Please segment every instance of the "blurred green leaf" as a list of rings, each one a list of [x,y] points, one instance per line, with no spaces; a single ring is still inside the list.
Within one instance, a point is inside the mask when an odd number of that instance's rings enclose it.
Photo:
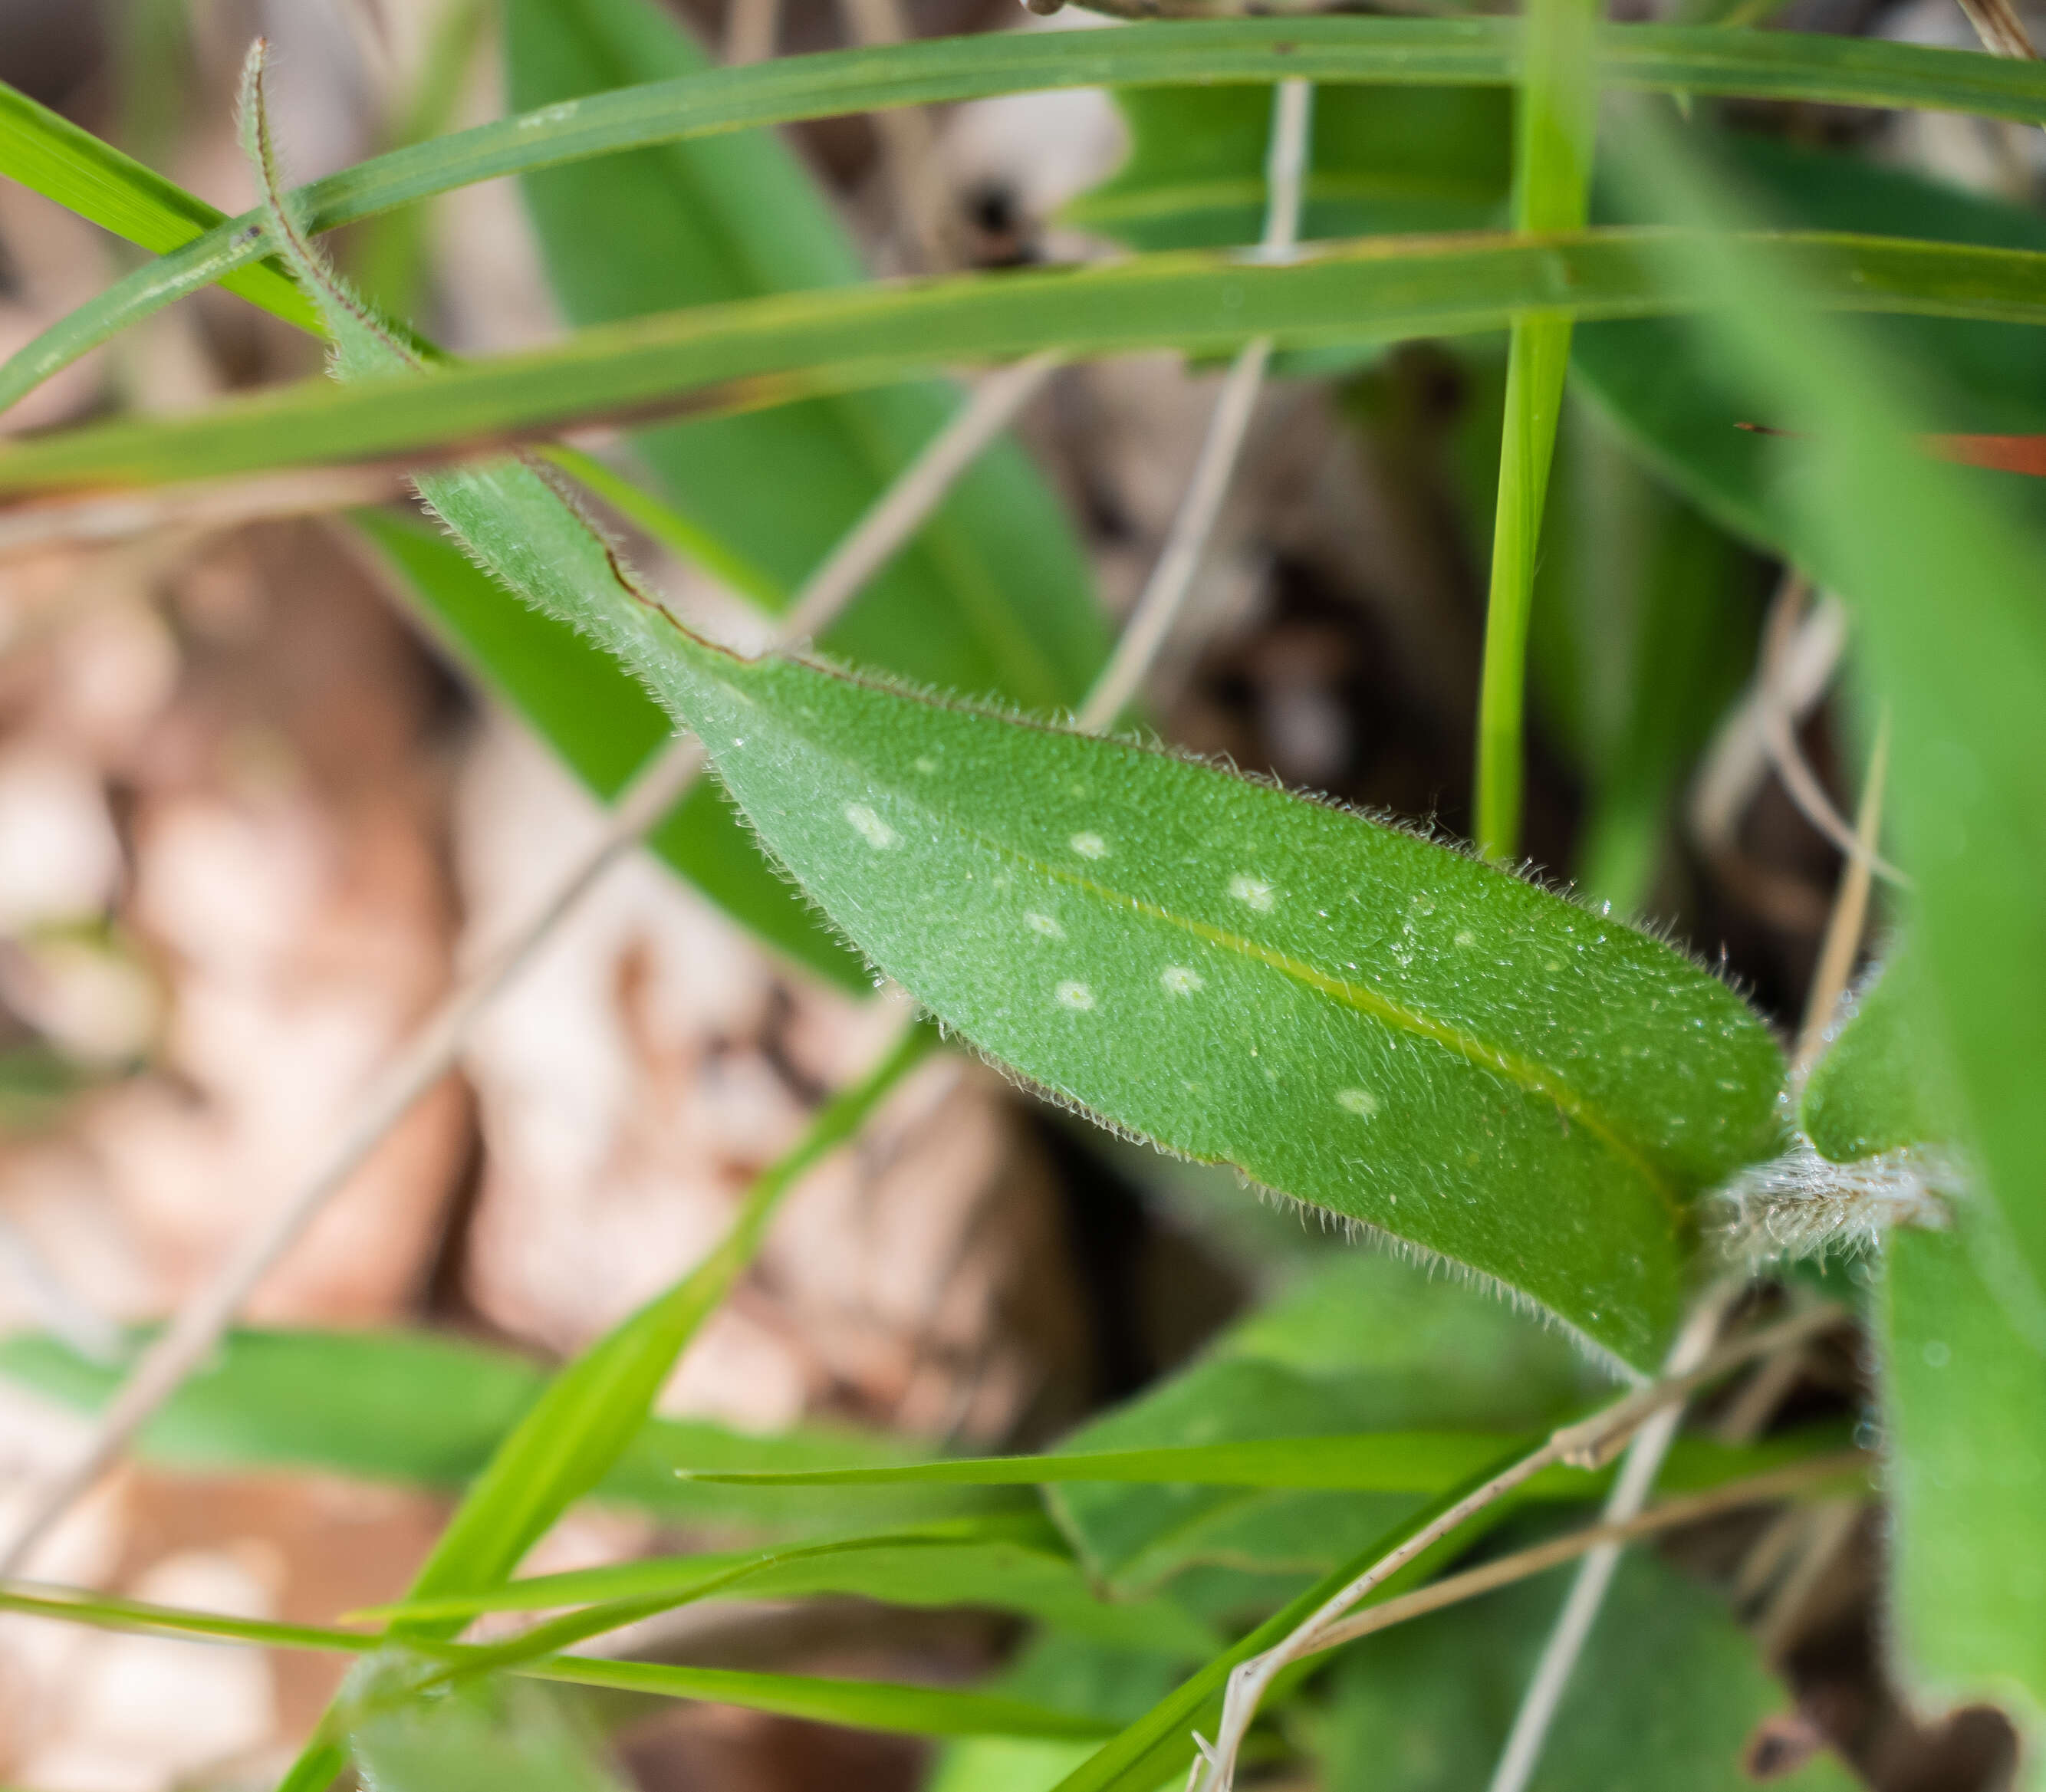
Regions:
[[[1842,1164],[1915,1145],[1948,1143],[1959,1134],[1959,1110],[1949,1064],[1928,1034],[1933,1023],[1916,956],[1906,951],[1894,956],[1857,998],[1853,1014],[1812,1071],[1799,1099],[1799,1125],[1822,1156]]]
[[[415,592],[430,626],[464,667],[519,712],[598,797],[613,798],[672,733],[672,722],[630,671],[566,623],[514,600],[440,530],[420,521],[386,512],[364,512],[353,520]],[[693,792],[647,836],[650,849],[773,946],[850,990],[871,987],[864,967],[762,859],[720,796],[706,785]]]
[[[1718,1792],[1751,1782],[1744,1757],[1768,1721],[1791,1715],[1788,1692],[1764,1670],[1752,1645],[1714,1598],[1639,1550],[1625,1557],[1532,1778],[1533,1792],[1604,1792],[1653,1786],[1658,1792]],[[1324,1713],[1315,1728],[1330,1792],[1423,1792],[1486,1783],[1567,1587],[1562,1577],[1549,1576],[1364,1639],[1338,1657]],[[1791,1792],[1847,1792],[1859,1782],[1834,1756],[1824,1752],[1766,1780]]]
[[[1573,364],[1581,383],[1657,471],[1720,524],[1767,550],[1809,562],[1814,522],[1794,483],[1794,446],[1739,429],[1739,423],[1783,424],[1782,396],[1749,388],[1705,325],[1671,319],[1588,324],[1578,334]],[[1717,140],[1729,171],[1770,222],[1797,228],[1890,234],[2034,253],[2046,250],[2046,218],[1870,160],[1755,138],[1729,137]],[[1949,431],[2018,432],[2046,430],[2046,334],[2012,323],[1932,317],[1889,319],[1863,327],[1893,366],[1910,369],[1921,391],[1941,407],[1926,427]],[[2014,480],[2002,481],[2005,499],[2046,515],[2046,498]],[[1648,200],[1637,195],[1626,201],[1626,215],[1637,218]],[[1602,215],[1620,208],[1617,195],[1600,203]]]
[[[2015,1323],[2009,1289],[1982,1273],[2002,1243],[1964,1211],[1956,1230],[1944,1233],[1897,1228],[1886,1244],[1879,1300],[1894,1566],[1890,1608],[1897,1661],[1918,1696],[1935,1708],[1986,1696],[2011,1705],[2029,1735],[2029,1772],[2035,1779],[2046,1742],[2046,1327],[2036,1306]]]
[[[1752,664],[1760,609],[1757,563],[1739,544],[1646,473],[1593,406],[1567,402],[1554,470],[1532,610],[1530,651],[1534,702],[1552,740],[1563,748],[1586,785],[1589,809],[1573,870],[1574,886],[1589,900],[1608,902],[1622,914],[1642,914],[1651,899],[1678,791],[1695,758]]]
[[[1704,290],[1681,233],[1619,230],[1530,244],[1492,238],[1379,239],[1327,250],[1293,266],[1257,266],[1206,253],[1137,257],[1122,264],[792,294],[593,327],[554,346],[503,357],[338,385],[315,380],[226,401],[184,417],[99,423],[0,450],[0,492],[191,480],[337,460],[419,458],[500,446],[508,434],[539,434],[662,406],[738,408],[781,402],[826,389],[883,384],[932,365],[1011,357],[1052,347],[1084,357],[1172,346],[1205,353],[1264,333],[1286,347],[1491,330],[1527,309],[1627,317],[1693,308]],[[1843,308],[2046,322],[2046,259],[2038,254],[1930,242],[1789,234],[1768,240],[1797,264],[1823,303]]]
[[[403,1685],[403,1662],[392,1663],[383,1677],[372,1674],[357,1689],[356,1709],[344,1717],[362,1783],[373,1792],[617,1792],[627,1783],[603,1762],[601,1741],[559,1691],[531,1682],[508,1677],[471,1680],[437,1689],[430,1697],[393,1697],[390,1681]]]
[[[1915,446],[1928,414],[1951,422],[1939,365],[1886,357],[1885,339],[1822,315],[1793,268],[1749,240],[1729,235],[1694,261],[1696,276],[1720,288],[1714,323],[1738,390],[1773,407],[1773,420],[1803,433],[1777,442],[1779,512],[1793,519],[1800,565],[1850,602],[1864,688],[1894,719],[1894,810],[1902,862],[1916,879],[1912,927],[1937,1036],[1950,1051],[1965,1129],[2033,1300],[2046,1306],[2046,1106],[2038,1099],[2037,1067],[2046,1061],[2046,911],[2032,894],[2046,853],[2046,539],[2013,509],[2009,478],[1928,460]],[[1631,164],[1681,221],[1748,222],[1722,183],[1700,172],[1703,145],[1636,129]],[[2013,387],[2026,384],[2022,362],[1999,373]]]
[[[523,188],[557,294],[575,323],[608,323],[650,313],[858,283],[863,274],[854,247],[811,177],[774,137],[755,131],[677,143],[527,176]],[[855,659],[951,689],[999,694],[1039,709],[1076,702],[1106,651],[1106,635],[1083,559],[1057,503],[1013,443],[998,443],[967,472],[915,543],[882,572],[827,640]],[[640,434],[636,445],[685,513],[792,588],[818,562],[957,407],[953,388],[928,384],[806,401],[739,416],[701,419]],[[608,89],[703,72],[707,60],[669,15],[647,0],[511,0],[506,14],[510,95],[515,106],[540,110]]]
[[[1350,237],[1373,233],[1482,228],[1499,220],[1508,183],[1508,95],[1500,87],[1419,89],[1325,86],[1317,91],[1300,234],[1303,239]],[[1265,207],[1265,164],[1271,100],[1260,87],[1211,86],[1121,89],[1116,96],[1132,141],[1129,157],[1112,176],[1063,208],[1061,221],[1144,251],[1231,246],[1257,240]]]
[[[1114,1601],[1098,1595],[1054,1529],[1038,1514],[1021,1512],[997,1517],[936,1523],[915,1532],[897,1531],[761,1551],[647,1558],[608,1567],[515,1580],[492,1591],[450,1601],[408,1602],[390,1614],[415,1619],[465,1616],[484,1611],[531,1611],[578,1605],[668,1600],[676,1605],[713,1593],[724,1599],[782,1599],[830,1593],[916,1607],[976,1606],[1027,1615],[1051,1627],[1118,1647],[1197,1659],[1218,1646],[1207,1628],[1166,1601]]]

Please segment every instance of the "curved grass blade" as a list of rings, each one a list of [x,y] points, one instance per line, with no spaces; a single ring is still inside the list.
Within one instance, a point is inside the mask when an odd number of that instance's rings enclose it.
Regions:
[[[912,1029],[869,1076],[827,1104],[797,1147],[755,1180],[738,1218],[715,1250],[670,1291],[650,1303],[558,1377],[496,1450],[413,1582],[412,1595],[421,1599],[498,1584],[566,1507],[596,1486],[646,1421],[654,1398],[684,1346],[751,1261],[782,1196],[806,1171],[851,1137],[884,1095],[935,1043],[928,1029]]]
[[[1511,322],[1477,725],[1476,844],[1486,857],[1508,863],[1519,853],[1523,775],[1524,699],[1530,607],[1573,323],[1569,315],[1529,313]],[[1519,233],[1543,235],[1580,230],[1587,223],[1596,119],[1597,71],[1592,44],[1597,0],[1529,0],[1521,81],[1516,93],[1511,226]]]
[[[1262,334],[1286,346],[1490,330],[1529,309],[1612,319],[1692,310],[1702,290],[1682,231],[1646,227],[1600,230],[1532,243],[1500,238],[1382,239],[1329,249],[1288,267],[1258,267],[1208,254],[1160,255],[1114,265],[786,295],[593,328],[553,347],[414,376],[392,374],[339,387],[316,380],[228,402],[185,418],[109,423],[9,446],[0,454],[0,492],[202,478],[322,462],[475,454],[580,422],[777,402],[805,392],[883,384],[932,365],[1017,356],[1052,346],[1083,357],[1164,347],[1219,353]],[[1851,310],[2046,323],[2046,254],[1812,232],[1768,237],[1823,303]]]
[[[1147,25],[1137,29],[940,40],[793,58],[702,74],[554,106],[380,156],[312,183],[296,197],[311,230],[321,232],[473,183],[627,149],[849,112],[1058,87],[1268,80],[1291,75],[1317,81],[1457,85],[1510,83],[1517,68],[1517,21],[1497,19],[1323,18]],[[2046,76],[2035,64],[1863,39],[1635,25],[1608,28],[1600,39],[1604,83],[1617,87],[1879,106],[1921,106],[2046,125]],[[234,274],[261,254],[247,215],[214,226],[72,314],[0,369],[0,411],[87,350],[179,297]],[[153,249],[186,241],[180,205],[142,180],[126,185],[117,203],[96,204],[100,221]],[[68,204],[82,184],[61,154],[52,164],[40,145],[0,168]],[[246,295],[303,324],[307,317],[280,281]]]
[[[998,1736],[1088,1739],[1106,1734],[1112,1727],[1088,1716],[1062,1712],[995,1695],[880,1682],[833,1679],[662,1663],[562,1655],[519,1670],[550,1682],[695,1700],[853,1728],[925,1736]]]
[[[836,1486],[936,1485],[996,1486],[1102,1483],[1163,1484],[1394,1493],[1435,1493],[1497,1458],[1505,1439],[1497,1433],[1419,1431],[1254,1439],[1231,1443],[935,1461],[839,1469],[701,1471],[689,1478],[712,1483],[769,1486]],[[1748,1473],[1840,1449],[1844,1438],[1838,1427],[1824,1425],[1738,1449],[1693,1437],[1676,1441],[1660,1485],[1680,1491],[1712,1487]],[[1528,1482],[1523,1492],[1530,1497],[1582,1498],[1597,1484],[1575,1469],[1546,1471]]]
[[[153,254],[177,249],[209,235],[223,238],[233,230],[226,214],[4,82],[0,82],[0,172]],[[231,271],[216,276],[228,289],[304,330],[318,329],[314,310],[280,268],[250,253]]]
[[[997,1695],[897,1684],[581,1657],[554,1656],[517,1665],[508,1671],[546,1681],[701,1701],[855,1728],[935,1737],[983,1735],[1082,1738],[1101,1736],[1111,1728],[1097,1719]],[[0,1585],[0,1611],[118,1632],[363,1655],[388,1648],[388,1637],[326,1628],[227,1617],[102,1595],[83,1596]],[[492,1651],[441,1643],[432,1647],[430,1660],[457,1666],[482,1662]]]

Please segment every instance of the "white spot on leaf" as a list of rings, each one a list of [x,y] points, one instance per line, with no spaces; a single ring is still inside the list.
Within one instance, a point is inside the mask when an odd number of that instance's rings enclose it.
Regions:
[[[1335,1098],[1337,1104],[1346,1111],[1362,1118],[1370,1118],[1377,1113],[1380,1103],[1375,1095],[1365,1089],[1352,1087],[1338,1091]]]
[[[1069,843],[1073,851],[1082,857],[1098,860],[1108,855],[1110,848],[1102,836],[1092,832],[1082,832],[1072,835]]]
[[[1060,1005],[1070,1010],[1083,1012],[1092,1009],[1095,1004],[1094,995],[1087,983],[1075,981],[1063,981],[1055,987],[1055,996]]]
[[[1176,996],[1190,996],[1204,987],[1204,979],[1191,967],[1175,965],[1168,967],[1161,974],[1160,983],[1168,994]]]
[[[1227,892],[1233,898],[1260,912],[1269,912],[1273,906],[1275,891],[1272,885],[1264,879],[1245,873],[1237,873],[1230,878]]]
[[[1052,917],[1036,912],[1025,912],[1026,922],[1033,932],[1050,939],[1064,939],[1066,932],[1058,921]]]
[[[1469,929],[1461,929],[1453,936],[1453,942],[1457,946],[1466,948],[1475,944],[1475,933]]]
[[[899,844],[900,837],[897,832],[872,809],[863,803],[847,804],[843,811],[846,819],[867,843],[877,851],[890,849]]]

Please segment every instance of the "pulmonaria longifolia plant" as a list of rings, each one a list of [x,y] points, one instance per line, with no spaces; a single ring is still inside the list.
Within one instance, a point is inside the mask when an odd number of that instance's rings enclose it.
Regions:
[[[234,478],[303,464],[400,462],[445,534],[395,513],[360,527],[477,676],[521,709],[600,794],[680,728],[698,742],[723,793],[690,795],[651,844],[717,902],[813,972],[855,987],[877,974],[936,1022],[900,1033],[886,1058],[762,1178],[720,1249],[540,1392],[482,1454],[471,1487],[404,1604],[371,1631],[240,1624],[81,1593],[10,1589],[7,1609],[365,1656],[288,1782],[324,1786],[353,1762],[367,1784],[611,1783],[586,1726],[535,1681],[722,1701],[844,1724],[952,1739],[933,1770],[946,1792],[1143,1792],[1169,1779],[1220,1791],[1268,1762],[1338,1786],[1725,1786],[1749,1766],[1804,1786],[1845,1782],[1720,1597],[1629,1541],[1738,1508],[1781,1508],[1772,1535],[1820,1541],[1879,1499],[1884,1670],[1925,1709],[1986,1698],[2009,1713],[2040,1784],[2046,1723],[2046,566],[2021,493],[1946,462],[1958,431],[1995,460],[2046,426],[2046,222],[1863,159],[1720,131],[1714,97],[1930,109],[2046,124],[2038,64],[1897,43],[1691,25],[1603,25],[1585,0],[1531,0],[1526,17],[1203,19],[907,44],[716,69],[649,0],[507,0],[509,89],[518,114],[288,191],[272,150],[261,46],[246,77],[243,132],[262,199],[230,221],[35,104],[0,107],[0,168],[160,253],[0,369],[8,403],[96,343],[198,286],[220,281],[328,340],[334,380],[263,392],[189,416],[98,423],[0,450],[0,491]],[[1048,1098],[1180,1158],[1229,1167],[1396,1248],[1341,1253],[1240,1323],[1178,1374],[1039,1457],[853,1463],[649,1425],[662,1382],[743,1269],[782,1191],[953,1034]],[[1356,371],[1392,341],[1507,334],[1478,753],[1480,852],[1135,739],[1067,725],[1156,650],[1224,485],[1266,357],[1303,377]],[[1843,880],[1832,979],[1795,1076],[1765,1018],[1682,944],[1631,924],[1646,887],[1616,871],[1581,900],[1520,873],[1517,851],[1530,633],[1608,546],[1561,528],[1565,401],[1605,411],[1628,476],[1662,496],[1656,551],[1635,565],[1639,651],[1585,769],[1610,869],[1649,838],[1726,694],[1705,670],[1711,604],[1697,574],[1745,542],[1845,599],[1853,619],[1858,715],[1890,729],[1894,767]],[[1124,168],[1070,214],[1141,252],[1082,268],[873,284],[800,164],[746,126],[1044,88],[1117,89],[1132,127]],[[1112,676],[1083,557],[1056,502],[1013,444],[974,457],[1055,361],[1148,348],[1239,355],[1196,491]],[[1034,1627],[998,1683],[971,1691],[578,1653],[572,1645],[708,1597],[833,1593],[1017,1613]],[[495,176],[518,176],[565,312],[558,344],[457,363],[334,272],[319,233]],[[754,1547],[519,1580],[519,1560],[572,1502],[716,1497],[782,1535]],[[593,492],[769,610],[795,609],[796,651],[747,658],[674,614],[593,518]],[[1767,1389],[1820,1330],[1868,1328],[1875,1424],[1769,1430]],[[288,1231],[333,1180],[129,1380],[70,1489],[85,1485],[219,1334]],[[1842,1001],[1886,807],[1908,876],[1889,918],[1909,950]],[[544,443],[581,422],[693,412],[639,439],[661,494]],[[1040,356],[952,428],[938,366]],[[313,1381],[369,1373],[396,1341],[274,1341]],[[631,791],[607,850],[659,821],[694,768],[686,747]],[[468,1358],[406,1357],[393,1397],[461,1401]],[[493,984],[473,985],[386,1103],[430,1079]],[[229,1351],[208,1389],[261,1439],[261,1383]],[[484,1612],[566,1612],[505,1644],[456,1639]],[[1731,1400],[1717,1439],[1678,1434],[1692,1396],[1754,1377]],[[8,1366],[98,1395],[48,1348]]]

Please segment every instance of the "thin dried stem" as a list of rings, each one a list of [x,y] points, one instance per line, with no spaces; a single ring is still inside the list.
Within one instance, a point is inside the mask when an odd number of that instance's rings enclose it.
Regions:
[[[48,503],[11,507],[0,516],[0,560],[60,547],[103,546],[171,528],[208,532],[237,527],[254,521],[315,515],[400,496],[403,482],[393,473],[378,469],[317,469],[241,480],[167,487],[156,492],[93,494]]]
[[[1555,1714],[1600,1609],[1619,1563],[1623,1544],[1617,1540],[1600,1543],[1589,1552],[1581,1567],[1522,1701],[1491,1782],[1491,1792],[1520,1792],[1530,1779]],[[1608,1526],[1623,1525],[1639,1516],[1683,1415],[1681,1403],[1673,1402],[1646,1422],[1635,1435],[1604,1511]],[[1723,1281],[1708,1292],[1689,1316],[1670,1353],[1666,1373],[1681,1376],[1704,1359],[1739,1288],[1738,1282]]]
[[[1818,1059],[1851,976],[1866,925],[1877,842],[1879,838],[1889,743],[1889,720],[1886,709],[1880,718],[1856,817],[1855,836],[1860,851],[1849,859],[1843,873],[1811,986],[1791,1072],[1793,1086],[1800,1085]]]
[[[1693,1494],[1669,1500],[1623,1520],[1608,1520],[1510,1554],[1369,1608],[1323,1632],[1318,1649],[1330,1649],[1511,1585],[1598,1550],[1616,1547],[1726,1512],[1785,1497],[1809,1486],[1865,1467],[1868,1458],[1861,1451],[1848,1450],[1830,1454]]]
[[[925,272],[944,272],[952,262],[943,225],[945,197],[936,148],[936,132],[928,112],[914,106],[883,110],[871,117],[900,214]],[[903,43],[911,36],[899,0],[839,0],[848,35],[863,48]]]
[[[1559,1428],[1542,1443],[1446,1508],[1334,1594],[1273,1648],[1239,1664],[1230,1676],[1217,1741],[1200,1745],[1202,1758],[1188,1783],[1193,1792],[1230,1792],[1237,1755],[1264,1695],[1281,1670],[1320,1648],[1322,1637],[1385,1580],[1486,1508],[1544,1470],[1561,1463],[1590,1469],[1603,1466],[1647,1419],[1741,1364],[1797,1345],[1840,1321],[1841,1311],[1829,1305],[1789,1319],[1724,1344],[1689,1372],[1672,1375],[1637,1389],[1591,1417]]]
[[[1764,746],[1788,795],[1808,821],[1851,861],[1865,857],[1877,874],[1903,887],[1909,887],[1910,879],[1897,867],[1861,847],[1853,828],[1839,815],[1797,743],[1789,704],[1781,686],[1779,670],[1785,658],[1810,588],[1800,574],[1788,574],[1772,607],[1765,639],[1763,670],[1758,716]]]
[[[746,65],[771,59],[776,52],[782,23],[782,0],[729,0],[724,39],[724,61],[729,66]]]
[[[653,757],[620,794],[599,835],[517,930],[453,989],[357,1099],[354,1110],[306,1176],[184,1306],[142,1354],[103,1413],[84,1452],[37,1503],[0,1560],[0,1576],[17,1573],[60,1517],[125,1455],[137,1433],[203,1361],[267,1274],[396,1123],[450,1072],[476,1019],[534,958],[586,893],[692,786],[705,761],[694,739],[678,736]],[[819,631],[874,571],[915,533],[961,471],[1040,385],[1051,368],[1042,356],[989,378],[841,543],[800,593],[777,636],[784,645]]]
[[[2014,60],[2037,60],[2038,53],[2022,23],[2007,0],[1960,0],[1961,6],[1983,45],[1992,55]]]
[[[1175,514],[1164,548],[1133,611],[1112,658],[1077,715],[1079,726],[1093,732],[1110,727],[1133,698],[1179,616],[1231,481],[1271,353],[1271,338],[1261,336],[1245,345],[1233,360],[1211,416],[1191,477]],[[1312,87],[1306,81],[1287,80],[1276,87],[1267,168],[1267,213],[1258,257],[1270,262],[1289,259],[1297,249],[1299,216],[1306,176]]]

